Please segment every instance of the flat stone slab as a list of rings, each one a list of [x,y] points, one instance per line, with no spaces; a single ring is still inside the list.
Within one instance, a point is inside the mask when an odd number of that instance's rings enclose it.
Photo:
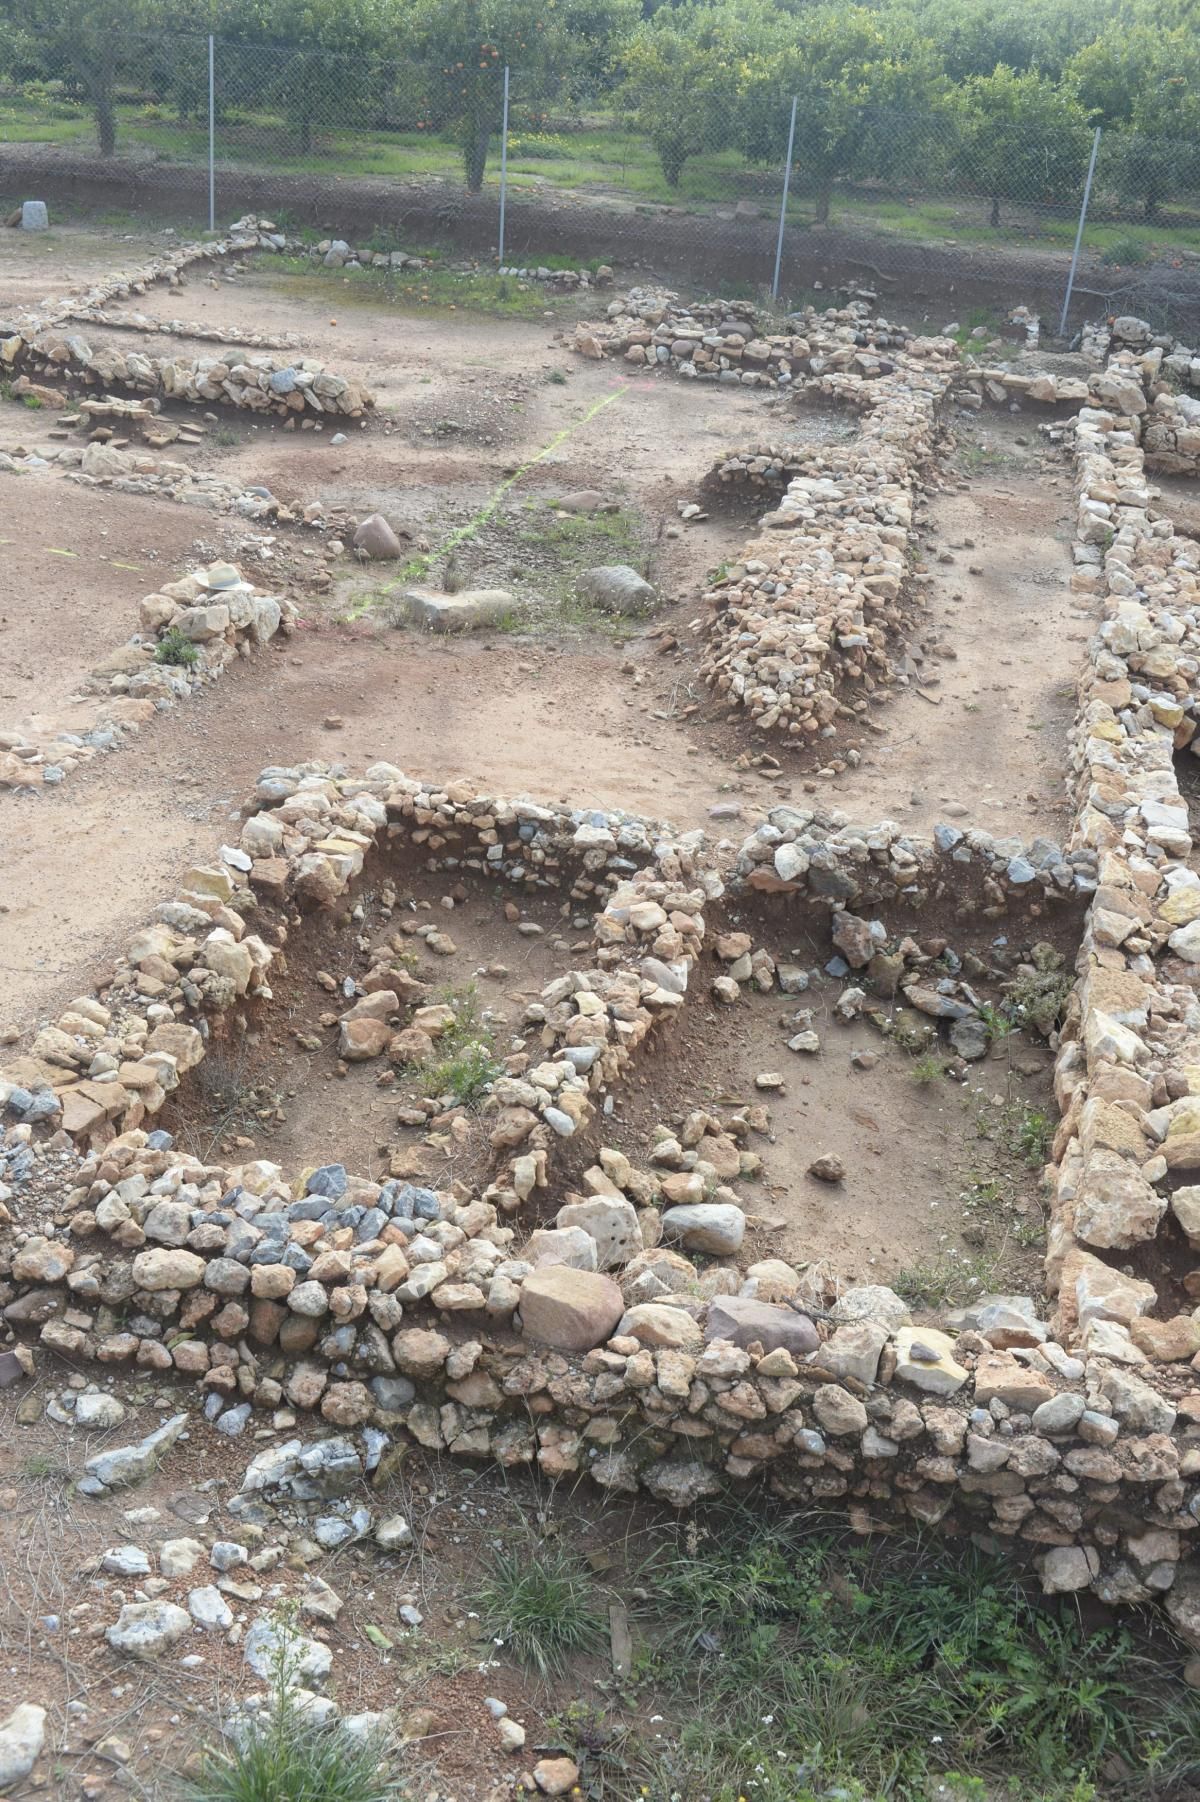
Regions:
[[[510,613],[516,605],[511,592],[500,589],[465,590],[457,594],[449,594],[431,588],[415,586],[404,590],[402,599],[412,623],[435,633],[446,634],[475,630],[492,625]]]

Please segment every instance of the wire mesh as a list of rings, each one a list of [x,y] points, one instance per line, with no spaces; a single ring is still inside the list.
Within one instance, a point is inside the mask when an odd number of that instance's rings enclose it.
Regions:
[[[953,311],[1026,301],[1059,316],[1093,137],[1077,112],[944,104],[915,108],[837,104],[806,92],[799,100],[779,274],[785,301],[846,280],[875,287],[881,299]],[[348,39],[340,24],[334,36],[284,44],[216,38],[212,51],[217,221],[253,207],[290,222],[350,232],[378,227],[418,245],[490,254],[497,242],[504,61],[499,47],[384,57]],[[509,261],[563,253],[587,260],[649,265],[667,276],[755,288],[772,283],[792,94],[777,87],[696,82],[674,95],[664,74],[643,88],[603,67],[569,71],[550,55],[511,71],[506,234]],[[182,223],[207,223],[210,49],[203,33],[39,34],[0,29],[0,196],[12,203],[31,194],[169,212]],[[1145,312],[1157,326],[1200,332],[1200,143],[1105,131],[1082,243],[1076,319],[1103,309]]]

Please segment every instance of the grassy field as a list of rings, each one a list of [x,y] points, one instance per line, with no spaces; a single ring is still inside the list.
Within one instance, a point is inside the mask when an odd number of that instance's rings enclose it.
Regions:
[[[644,137],[614,120],[596,119],[573,131],[514,130],[509,145],[509,183],[514,195],[532,197],[544,189],[608,196],[636,205],[666,205],[702,216],[745,200],[760,206],[764,221],[774,219],[778,200],[777,173],[750,166],[736,150],[711,151],[688,159],[677,188],[667,185],[652,147]],[[221,164],[336,176],[462,179],[462,156],[451,134],[352,128],[318,133],[312,149],[303,150],[275,114],[244,112],[218,127],[218,159]],[[988,222],[989,201],[974,195],[877,194],[859,189],[835,193],[831,218],[835,227],[929,243],[952,242],[991,247],[1071,249],[1076,227],[1074,212],[1004,206],[998,228]],[[159,161],[201,165],[207,158],[207,132],[202,123],[179,123],[163,106],[130,104],[118,107],[118,155],[150,156]],[[95,128],[86,110],[66,100],[0,96],[0,142],[48,144],[87,150],[95,145]],[[1200,224],[1180,218],[1154,224],[1101,220],[1088,224],[1085,246],[1118,266],[1176,257],[1180,251],[1200,252]],[[793,181],[787,214],[791,225],[799,230],[813,225],[816,204],[799,171]],[[492,155],[484,187],[499,187],[499,156]]]

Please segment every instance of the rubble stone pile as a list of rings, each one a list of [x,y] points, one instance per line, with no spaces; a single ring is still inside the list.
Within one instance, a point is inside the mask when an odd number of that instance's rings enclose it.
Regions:
[[[758,728],[810,741],[835,737],[839,721],[856,717],[884,698],[896,678],[891,649],[905,620],[907,553],[913,538],[915,501],[920,472],[932,462],[939,406],[957,369],[957,349],[948,340],[915,340],[889,360],[889,373],[872,376],[843,367],[810,378],[811,389],[864,412],[864,426],[854,444],[793,453],[784,462],[768,447],[755,447],[723,459],[712,477],[713,484],[789,480],[778,506],[760,520],[764,531],[706,596],[716,609],[702,666],[704,679],[736,709],[745,708]],[[855,336],[853,321],[833,330]]]

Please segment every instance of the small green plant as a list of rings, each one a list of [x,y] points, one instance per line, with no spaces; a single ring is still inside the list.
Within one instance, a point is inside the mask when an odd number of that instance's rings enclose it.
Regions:
[[[1038,1167],[1046,1162],[1050,1142],[1055,1129],[1051,1118],[1043,1111],[1026,1105],[1018,1130],[1018,1140],[1025,1162],[1032,1167]]]
[[[178,666],[188,668],[195,667],[199,658],[199,650],[196,644],[188,639],[175,627],[170,627],[160,639],[154,654],[154,659],[158,664]]]
[[[548,382],[555,385],[566,385],[568,379],[566,373],[562,370],[558,368],[553,368],[548,372],[547,379]]]
[[[1004,985],[1004,1011],[1022,1027],[1030,1026],[1043,1037],[1048,1037],[1061,1020],[1071,993],[1072,981],[1063,956],[1052,945],[1041,943],[1033,947],[1030,962],[1020,966],[1015,976]]]
[[[566,1550],[544,1546],[526,1547],[499,1553],[479,1597],[479,1611],[485,1628],[496,1640],[503,1640],[518,1660],[545,1678],[563,1673],[570,1658],[597,1653],[604,1644],[606,1624],[587,1568]]]
[[[913,1305],[936,1308],[952,1302],[961,1304],[993,1288],[999,1262],[997,1255],[984,1251],[968,1257],[945,1254],[905,1267],[896,1274],[891,1285],[901,1297]]]
[[[438,1096],[449,1095],[458,1105],[465,1105],[476,1100],[488,1090],[501,1073],[501,1067],[494,1057],[490,1045],[482,1040],[472,1040],[447,1055],[423,1066],[423,1078],[430,1091]]]
[[[1003,1012],[990,1003],[983,1003],[979,1005],[978,1014],[986,1033],[989,1043],[994,1044],[1007,1038],[1015,1029],[1013,1021]]]
[[[212,434],[212,443],[216,446],[222,448],[236,448],[241,442],[240,436],[234,427],[225,423],[220,423]]]
[[[21,1474],[28,1480],[36,1480],[51,1477],[60,1474],[60,1466],[51,1454],[44,1452],[34,1452],[24,1459],[20,1467]]]
[[[945,1073],[945,1065],[942,1057],[931,1053],[915,1059],[911,1067],[911,1074],[914,1081],[921,1086],[927,1085],[935,1081]]]
[[[29,410],[34,411],[42,410],[43,402],[40,396],[29,393],[25,393],[22,398],[24,406]]]
[[[299,1636],[293,1620],[281,1613],[277,1624],[270,1689],[264,1711],[247,1723],[244,1734],[231,1750],[213,1748],[205,1756],[199,1778],[187,1786],[191,1802],[386,1802],[401,1795],[400,1776],[394,1771],[386,1739],[379,1735],[359,1739],[338,1726],[319,1726],[295,1703]]]

